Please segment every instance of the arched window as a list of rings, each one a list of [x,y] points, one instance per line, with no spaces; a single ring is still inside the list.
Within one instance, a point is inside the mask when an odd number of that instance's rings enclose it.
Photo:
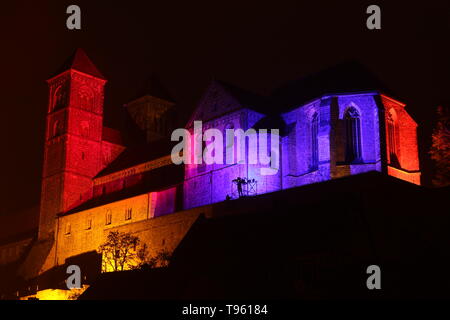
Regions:
[[[318,133],[319,125],[318,113],[314,113],[311,120],[311,159],[310,168],[311,170],[315,170],[318,168],[319,160]]]
[[[351,107],[346,112],[344,118],[345,122],[346,136],[346,162],[350,163],[353,162],[357,162],[361,160],[362,153],[361,150],[361,133],[360,116],[358,112],[355,108]]]
[[[387,144],[388,148],[389,164],[396,166],[398,166],[399,165],[398,160],[398,152],[397,129],[395,120],[395,116],[390,112],[388,112],[387,115]]]
[[[60,120],[56,120],[53,124],[52,133],[52,137],[57,137],[61,135],[62,133],[62,125]]]
[[[67,99],[67,92],[66,88],[61,85],[56,89],[54,93],[53,100],[52,110],[54,110],[58,108],[63,107],[66,105]]]

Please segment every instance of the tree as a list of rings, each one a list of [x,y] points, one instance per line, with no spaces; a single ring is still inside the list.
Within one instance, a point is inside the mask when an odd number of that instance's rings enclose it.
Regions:
[[[121,233],[117,231],[109,233],[106,241],[100,246],[98,250],[102,255],[102,272],[108,272],[121,271],[133,269],[150,268],[165,267],[169,264],[171,256],[167,250],[160,250],[154,256],[150,256],[147,244],[144,243],[140,245],[141,242],[139,238],[128,233]]]
[[[101,245],[98,250],[102,255],[102,272],[115,271],[121,271],[135,268],[138,259],[137,252],[137,247],[141,240],[137,237],[127,233],[122,233],[115,231],[108,234],[106,242]]]
[[[170,253],[166,250],[161,250],[154,256],[150,257],[147,245],[145,244],[138,250],[137,255],[139,262],[136,267],[140,269],[149,268],[166,267],[169,265],[171,257]]]
[[[433,180],[433,184],[438,187],[448,186],[450,183],[450,170],[449,166],[450,162],[450,126],[449,107],[445,107],[439,106],[437,110],[438,120],[437,118],[437,123],[432,135],[432,145],[429,152],[431,158],[435,163],[435,174]]]

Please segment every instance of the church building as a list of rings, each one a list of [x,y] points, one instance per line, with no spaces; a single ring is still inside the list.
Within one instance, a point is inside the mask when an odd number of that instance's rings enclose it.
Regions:
[[[232,201],[238,197],[236,179],[242,178],[249,182],[245,187],[245,196],[250,197],[372,171],[377,171],[420,186],[420,177],[417,140],[417,124],[407,112],[404,104],[386,92],[375,82],[354,78],[351,68],[329,80],[322,80],[327,74],[295,81],[274,91],[270,96],[261,96],[216,79],[208,86],[185,127],[192,132],[195,121],[202,121],[203,129],[214,128],[224,132],[228,129],[278,129],[280,134],[279,155],[279,170],[274,175],[262,175],[258,164],[239,163],[174,165],[170,156],[174,142],[169,138],[176,127],[177,105],[163,88],[155,88],[157,84],[124,106],[136,128],[143,136],[142,143],[127,144],[120,131],[103,126],[104,90],[107,80],[82,50],[78,50],[48,82],[49,94],[47,114],[38,234],[29,244],[31,248],[24,259],[19,271],[24,278],[33,278],[55,267],[63,265],[71,258],[96,251],[111,231],[128,232],[138,236],[155,253],[163,249],[173,251],[199,215],[213,215],[215,204],[225,201]],[[258,152],[247,147],[244,152]]]

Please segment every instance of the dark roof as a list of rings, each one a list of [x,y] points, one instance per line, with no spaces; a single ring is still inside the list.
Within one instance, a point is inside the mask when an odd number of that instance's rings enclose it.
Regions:
[[[123,145],[123,141],[121,133],[119,130],[114,129],[107,127],[103,127],[102,134],[102,140],[108,142],[120,145]]]
[[[144,178],[142,183],[128,188],[92,199],[76,207],[65,213],[61,214],[62,216],[86,210],[118,201],[150,192],[161,191],[181,184],[184,177],[184,166],[172,164],[155,169],[144,173]]]
[[[122,107],[111,106],[105,109],[104,120],[104,125],[115,130],[119,131],[123,144],[127,146],[134,146],[141,145],[146,143],[146,136],[144,131],[139,128],[126,108]]]
[[[253,129],[257,130],[264,129],[268,130],[273,129],[277,129],[279,130],[279,134],[280,136],[284,136],[288,133],[286,124],[282,117],[279,115],[267,115],[254,124]]]
[[[270,113],[270,106],[268,98],[254,93],[231,84],[226,82],[222,80],[215,80],[219,85],[223,87],[225,91],[238,101],[242,107],[251,109],[265,114]]]
[[[106,79],[97,68],[89,58],[86,54],[82,48],[78,48],[52,76],[53,77],[66,71],[70,69],[85,73],[98,78],[102,79]]]
[[[278,112],[284,112],[294,108],[327,94],[352,93],[374,91],[376,90],[395,95],[368,69],[363,65],[356,61],[347,61],[337,65],[288,83],[280,88],[276,89],[272,94],[271,99]]]
[[[161,82],[159,78],[155,74],[151,74],[146,80],[140,89],[138,90],[136,95],[133,100],[149,95],[157,98],[171,102],[174,102],[174,100],[166,88]]]
[[[143,144],[129,147],[119,155],[119,157],[113,161],[110,165],[99,173],[96,177],[102,177],[121,170],[127,169],[134,166],[153,160],[166,156],[170,155],[173,145],[166,139],[162,139],[148,144]]]

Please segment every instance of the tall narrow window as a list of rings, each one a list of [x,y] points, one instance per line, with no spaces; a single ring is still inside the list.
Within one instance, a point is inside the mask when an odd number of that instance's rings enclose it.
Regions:
[[[132,218],[132,209],[130,208],[128,209],[126,209],[125,216],[125,220],[131,220]]]
[[[387,141],[388,148],[389,160],[389,164],[396,166],[398,165],[398,158],[397,151],[398,145],[396,135],[397,133],[396,126],[393,115],[389,111],[387,114],[387,133],[388,143]]]
[[[351,107],[347,111],[345,115],[346,142],[346,162],[350,163],[353,162],[357,162],[361,160],[361,137],[360,116],[358,112],[355,108]]]
[[[52,111],[58,108],[65,107],[67,102],[67,91],[65,87],[61,85],[56,89],[54,94],[52,107]]]
[[[53,125],[52,136],[52,137],[56,137],[61,135],[63,132],[62,124],[61,121],[57,120],[56,120]]]
[[[311,159],[310,168],[311,170],[315,170],[318,168],[319,160],[318,137],[318,128],[319,126],[318,115],[319,114],[315,113],[312,118],[311,123]]]
[[[293,175],[297,174],[297,160],[298,162],[297,155],[297,133],[296,124],[295,122],[287,126],[288,134],[288,153],[290,158],[291,156],[291,161],[289,161],[289,172],[292,176]]]
[[[106,223],[104,224],[108,225],[111,225],[112,221],[112,214],[111,210],[108,209],[106,213]]]

